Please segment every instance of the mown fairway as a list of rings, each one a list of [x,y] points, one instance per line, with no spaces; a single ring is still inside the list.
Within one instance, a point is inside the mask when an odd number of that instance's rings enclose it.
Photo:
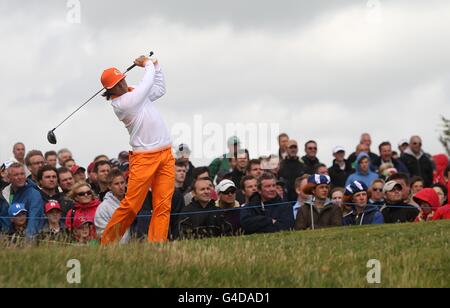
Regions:
[[[450,220],[432,223],[371,226],[273,234],[176,242],[163,245],[135,244],[107,248],[91,247],[57,246],[53,244],[30,248],[0,248],[0,287],[202,287],[371,287],[450,287]],[[71,259],[78,259],[81,264],[81,284],[69,284],[65,278],[69,269],[66,262]],[[381,263],[381,284],[367,284],[366,276],[370,269],[366,266],[369,259],[378,259]]]

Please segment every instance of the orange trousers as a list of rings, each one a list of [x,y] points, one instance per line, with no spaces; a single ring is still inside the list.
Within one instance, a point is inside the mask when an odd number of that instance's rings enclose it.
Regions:
[[[175,162],[171,148],[155,152],[146,152],[134,153],[130,152],[130,168],[127,192],[119,207],[114,213],[103,234],[101,241],[102,245],[105,245],[120,240],[129,227],[142,207],[150,187],[152,190],[152,216],[148,232],[148,242],[162,242],[167,241],[170,217],[172,197],[174,192],[175,168]]]

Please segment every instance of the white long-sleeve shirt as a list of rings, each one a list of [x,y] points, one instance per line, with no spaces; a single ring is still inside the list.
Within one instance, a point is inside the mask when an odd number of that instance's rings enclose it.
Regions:
[[[171,146],[171,139],[169,131],[162,117],[156,108],[154,102],[166,93],[164,76],[158,63],[155,66],[150,59],[146,64],[144,77],[138,86],[134,87],[134,90],[112,100],[111,104],[117,117],[124,123],[130,135],[130,145],[134,151],[150,151],[165,148]]]

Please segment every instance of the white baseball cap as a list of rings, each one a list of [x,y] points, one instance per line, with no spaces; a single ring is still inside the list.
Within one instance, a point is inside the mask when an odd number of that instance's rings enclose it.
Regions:
[[[227,179],[223,179],[216,187],[217,194],[218,193],[222,193],[226,191],[231,187],[236,189],[236,187],[233,181]]]
[[[335,154],[341,151],[345,152],[345,151],[344,147],[340,146],[335,146],[333,149],[333,154]]]

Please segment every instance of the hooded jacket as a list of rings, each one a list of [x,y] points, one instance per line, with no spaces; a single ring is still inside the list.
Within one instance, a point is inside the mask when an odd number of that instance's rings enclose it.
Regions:
[[[93,219],[95,218],[95,214],[97,209],[101,202],[97,199],[93,199],[90,203],[86,204],[81,204],[77,202],[75,204],[74,208],[70,211],[68,213],[66,219],[66,228],[70,230],[72,230],[73,227],[72,222],[76,220],[78,217],[82,216]]]
[[[350,162],[348,160],[344,160],[345,166],[344,170],[342,170],[340,166],[336,161],[334,158],[333,163],[333,164],[329,169],[328,167],[328,172],[331,179],[331,184],[335,187],[345,187],[345,184],[347,179],[351,174],[355,172],[355,171],[352,167]]]
[[[116,210],[120,205],[120,200],[116,198],[112,192],[108,192],[105,196],[103,201],[97,208],[95,215],[94,221],[98,237],[101,238],[102,235],[113,215]],[[127,243],[130,238],[130,233],[128,229],[119,243]]]
[[[263,202],[260,194],[256,192],[250,198],[249,203],[242,208],[240,215],[240,219],[241,225],[244,230],[245,234],[262,233],[269,233],[290,230],[294,227],[294,221],[292,205],[288,203],[283,203],[282,199],[277,194],[277,197],[267,202]],[[276,222],[272,223],[274,219]]]
[[[10,219],[6,218],[8,217],[8,211],[9,205],[7,201],[5,199],[1,193],[0,195],[0,233],[4,233],[8,232],[11,226],[11,224]]]
[[[411,177],[414,176],[419,176],[423,178],[425,187],[430,187],[433,182],[433,164],[429,156],[422,151],[419,155],[415,155],[409,147],[408,147],[402,155],[400,159],[401,159],[408,169]]]
[[[315,172],[315,166],[319,164],[320,162],[317,157],[311,158],[306,155],[301,158],[301,161],[304,165],[304,173],[310,174],[314,174]]]
[[[383,216],[376,206],[366,206],[362,214],[358,214],[355,208],[343,217],[343,225],[356,225],[377,224],[384,224],[384,218]]]
[[[414,202],[415,200],[418,204],[420,200],[426,202],[432,207],[430,216],[434,217],[435,213],[440,206],[439,196],[437,194],[432,188],[424,188],[424,189],[420,191],[413,196]],[[427,220],[428,220],[428,215],[421,211],[421,213],[417,216],[416,221]]]
[[[28,212],[26,234],[28,237],[32,237],[38,235],[43,226],[44,222],[44,203],[40,193],[39,189],[33,181],[27,179],[25,186],[21,187],[14,193],[11,189],[11,185],[7,187],[3,190],[3,195],[6,201],[12,201],[8,204],[23,203]]]
[[[295,223],[295,229],[298,230],[317,229],[329,227],[340,226],[342,225],[342,211],[338,205],[334,204],[331,200],[327,199],[323,208],[319,210],[314,204],[315,202],[315,197],[305,202],[303,206],[299,209]]]
[[[436,166],[436,170],[433,174],[433,183],[441,183],[439,184],[447,185],[447,183],[445,179],[445,175],[444,173],[449,163],[449,159],[447,155],[443,154],[438,154],[433,156],[433,160]]]
[[[450,204],[445,205],[437,209],[432,219],[433,220],[439,220],[446,219],[444,220],[450,219]]]
[[[304,171],[304,165],[300,161],[298,157],[288,157],[281,161],[280,171],[279,172],[279,176],[286,181],[287,197],[287,201],[297,201],[297,195],[295,189],[295,182],[297,178],[302,176],[305,172]]]
[[[350,175],[347,179],[345,186],[349,185],[355,181],[364,182],[368,188],[372,185],[373,181],[379,178],[379,176],[374,172],[369,169],[367,173],[362,173],[360,169],[360,161],[364,158],[368,158],[369,160],[369,166],[370,164],[370,159],[369,155],[364,152],[362,152],[357,156],[355,167],[356,165],[356,172]]]

